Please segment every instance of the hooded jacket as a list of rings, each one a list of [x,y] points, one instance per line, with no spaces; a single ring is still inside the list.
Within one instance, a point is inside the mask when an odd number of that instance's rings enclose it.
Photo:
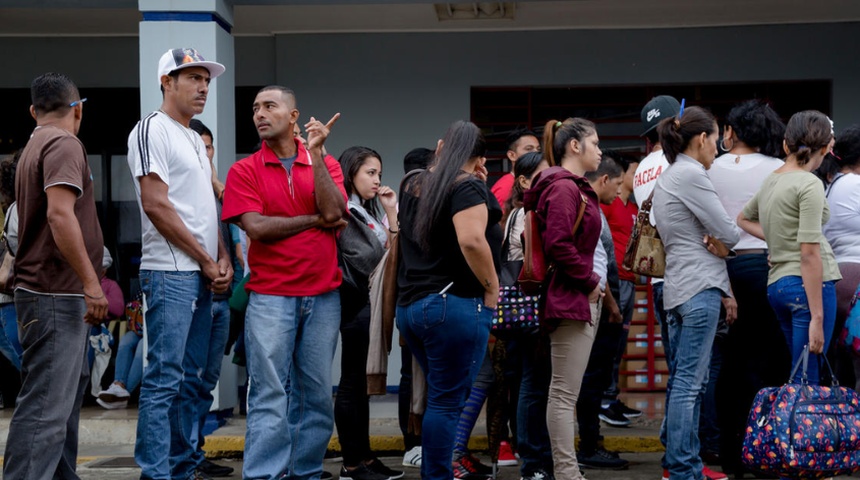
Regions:
[[[574,174],[557,165],[543,171],[534,180],[532,186],[524,195],[524,207],[526,211],[535,211],[544,251],[548,264],[554,265],[554,273],[549,277],[543,301],[541,320],[544,328],[552,332],[562,319],[591,322],[591,316],[588,295],[599,284],[599,276],[593,272],[594,252],[601,232],[601,222],[598,197],[585,178]],[[580,226],[576,232],[572,232],[583,195],[588,201]]]

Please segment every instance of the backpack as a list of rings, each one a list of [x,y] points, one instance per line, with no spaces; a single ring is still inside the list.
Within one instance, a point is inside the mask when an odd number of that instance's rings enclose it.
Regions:
[[[518,279],[518,283],[523,292],[534,295],[542,291],[547,278],[551,275],[555,266],[547,263],[535,210],[526,211],[524,230],[522,235],[523,257],[523,266]],[[575,235],[581,223],[588,203],[587,197],[580,192],[581,201],[572,231]]]

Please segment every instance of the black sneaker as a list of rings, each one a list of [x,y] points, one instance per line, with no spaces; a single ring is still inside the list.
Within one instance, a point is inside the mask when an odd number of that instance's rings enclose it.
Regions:
[[[373,472],[383,475],[387,476],[389,480],[396,480],[401,478],[404,476],[404,472],[391,469],[382,463],[378,458],[374,458],[371,462],[365,464],[368,469]]]
[[[210,480],[213,478],[199,469],[195,469],[195,471],[189,476],[187,480]]]
[[[349,470],[344,466],[341,467],[339,476],[340,480],[388,480],[387,476],[369,470],[364,464],[361,464],[354,469]]]
[[[601,408],[599,415],[600,420],[601,420],[612,426],[619,427],[627,427],[631,422],[627,417],[623,415],[617,407],[617,403],[613,403],[605,408]]]
[[[529,475],[522,476],[520,480],[555,480],[554,474],[546,472],[542,470],[538,470]]]
[[[620,400],[616,400],[614,403],[616,410],[629,419],[636,418],[642,416],[643,412],[637,409],[631,408],[626,405]]]
[[[453,475],[455,479],[470,480],[477,480],[492,477],[492,468],[483,464],[475,457],[472,454],[468,453],[453,461]]]
[[[198,470],[212,477],[225,477],[229,476],[234,472],[234,468],[226,466],[219,465],[212,462],[206,459],[204,459],[198,466]]]
[[[577,459],[580,467],[596,469],[617,470],[623,470],[628,468],[629,462],[614,455],[604,449],[598,449],[592,452],[577,452]]]

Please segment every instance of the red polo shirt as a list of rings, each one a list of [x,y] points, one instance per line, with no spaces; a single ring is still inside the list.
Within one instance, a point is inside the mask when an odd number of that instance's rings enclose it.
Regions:
[[[289,175],[277,156],[263,141],[261,150],[235,163],[228,172],[223,202],[222,219],[226,222],[238,222],[243,213],[254,212],[271,217],[289,217],[319,213],[315,202],[313,169],[309,153],[297,139],[297,156]],[[262,294],[285,296],[311,296],[326,293],[340,286],[343,277],[337,265],[336,238],[334,231],[312,228],[292,236],[274,242],[250,241],[248,259],[251,270],[251,277],[246,286],[248,290]],[[341,167],[334,158],[327,156],[324,160],[332,178],[346,200]]]
[[[511,195],[511,191],[515,180],[513,173],[507,173],[496,181],[491,190],[491,192],[496,198],[504,210],[505,207],[505,203]]]
[[[623,268],[623,261],[628,241],[629,241],[638,211],[637,205],[632,201],[628,201],[626,206],[620,198],[616,198],[611,205],[600,204],[603,211],[612,234],[616,260],[618,267],[620,280],[635,281],[635,274]]]

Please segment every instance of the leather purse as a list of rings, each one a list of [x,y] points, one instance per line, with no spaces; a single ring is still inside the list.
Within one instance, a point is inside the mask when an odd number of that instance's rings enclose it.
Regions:
[[[365,297],[368,295],[370,274],[385,254],[385,249],[367,223],[367,219],[355,208],[350,208],[347,227],[339,234],[337,241],[339,262],[343,275],[343,282]],[[366,304],[366,297],[362,303]]]
[[[653,191],[642,205],[639,211],[625,251],[623,262],[623,269],[645,276],[663,278],[665,271],[666,260],[664,246],[656,227],[652,225],[650,219],[653,195]]]

